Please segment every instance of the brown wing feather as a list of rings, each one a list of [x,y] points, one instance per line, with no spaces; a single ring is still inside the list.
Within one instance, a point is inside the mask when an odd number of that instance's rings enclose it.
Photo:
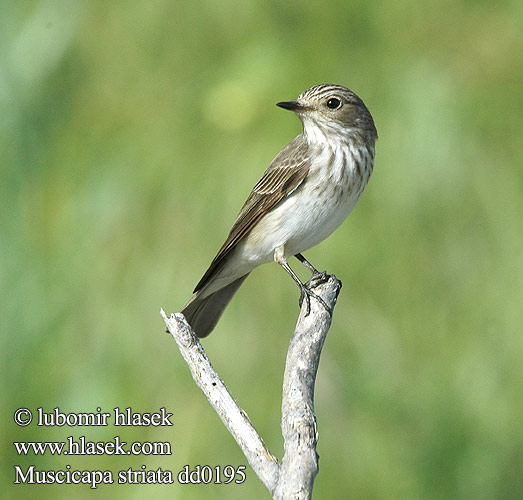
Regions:
[[[224,259],[239,242],[248,234],[264,215],[272,209],[285,197],[292,193],[303,181],[308,173],[309,165],[307,150],[307,144],[302,134],[300,134],[274,158],[260,180],[254,187],[236,219],[227,239],[212,262],[209,268],[196,286],[194,293],[203,288],[223,263]]]

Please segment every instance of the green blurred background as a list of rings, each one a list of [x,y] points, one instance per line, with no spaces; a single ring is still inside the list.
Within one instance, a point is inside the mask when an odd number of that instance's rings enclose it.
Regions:
[[[185,465],[246,465],[246,459],[194,384],[172,338],[166,335],[158,310],[179,311],[222,242],[246,196],[275,154],[302,130],[297,118],[273,105],[319,83],[340,83],[358,92],[373,113],[380,136],[374,175],[366,192],[350,219],[329,239],[305,255],[317,266],[336,274],[344,283],[320,365],[316,393],[320,463],[314,498],[378,500],[515,499],[523,496],[523,313],[523,190],[522,159],[523,3],[515,1],[369,1],[365,2],[187,1],[46,1],[2,1],[0,8],[0,136],[1,200],[0,280],[2,341],[2,498],[98,498],[261,499],[270,497],[249,467],[245,485],[187,486],[38,486],[13,485],[13,465],[81,469],[169,469],[175,473]],[[276,264],[254,271],[204,345],[216,368],[274,453],[281,458],[280,405],[282,375],[287,346],[298,312],[296,286]],[[11,417],[18,407],[72,412],[110,410],[117,406],[147,413],[165,407],[174,414],[172,428],[18,428]],[[16,456],[12,441],[63,441],[70,435],[101,441],[119,435],[126,441],[171,441],[172,456],[94,457]]]

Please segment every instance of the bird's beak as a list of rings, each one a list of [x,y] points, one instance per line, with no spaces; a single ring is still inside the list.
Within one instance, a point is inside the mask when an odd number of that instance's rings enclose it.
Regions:
[[[286,101],[277,103],[277,107],[278,106],[285,109],[297,112],[302,111],[304,111],[308,108],[298,103],[299,102],[295,100],[293,101]]]

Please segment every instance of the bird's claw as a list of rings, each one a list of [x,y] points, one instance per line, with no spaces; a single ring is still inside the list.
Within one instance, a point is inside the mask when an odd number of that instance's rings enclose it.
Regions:
[[[312,276],[308,282],[304,285],[309,289],[314,288],[328,281],[330,277],[327,273],[326,271],[319,272],[319,271],[312,275]]]
[[[311,308],[310,299],[312,297],[320,302],[325,309],[332,315],[332,308],[328,306],[324,300],[318,295],[310,289],[312,283],[315,287],[316,286],[327,281],[329,276],[324,271],[323,273],[319,273],[311,278],[306,284],[300,287],[301,292],[300,294],[299,305],[301,309],[303,302],[304,298],[306,301],[306,311],[305,315],[308,316],[310,313]]]

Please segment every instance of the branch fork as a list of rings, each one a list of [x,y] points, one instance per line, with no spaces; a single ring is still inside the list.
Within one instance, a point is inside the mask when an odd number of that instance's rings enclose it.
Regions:
[[[302,306],[295,330],[288,349],[283,384],[282,407],[282,433],[284,441],[284,455],[280,463],[269,450],[244,411],[236,402],[214,369],[198,338],[181,313],[173,313],[169,318],[161,309],[161,314],[168,330],[175,340],[181,353],[189,368],[193,378],[242,450],[254,471],[276,500],[305,500],[311,498],[314,480],[318,472],[318,456],[316,449],[318,437],[316,417],[314,411],[314,387],[322,348],[331,323],[333,310],[342,284],[333,274],[314,287],[314,291],[325,303],[311,299],[309,312],[305,300]]]

